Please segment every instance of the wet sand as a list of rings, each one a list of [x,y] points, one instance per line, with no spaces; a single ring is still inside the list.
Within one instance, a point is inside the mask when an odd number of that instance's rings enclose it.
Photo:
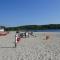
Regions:
[[[17,45],[17,47],[16,48],[12,48],[16,45],[14,44],[15,40],[15,32],[10,32],[7,36],[1,37],[0,38],[0,60],[60,60],[60,33],[58,32],[34,32],[34,36],[30,36],[29,38],[21,38],[21,39]],[[48,38],[46,41],[46,36],[48,36]]]

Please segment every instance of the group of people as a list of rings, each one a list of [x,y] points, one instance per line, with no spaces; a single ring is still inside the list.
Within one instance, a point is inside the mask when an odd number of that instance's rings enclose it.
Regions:
[[[16,31],[15,39],[17,44],[21,39],[22,38],[26,38],[30,36],[31,34],[33,37],[33,32],[25,32],[21,33],[18,31]]]
[[[21,34],[18,30],[16,33],[16,36],[17,34],[20,38],[24,38],[25,36],[25,38],[30,36],[28,35],[32,35],[33,37],[33,32],[21,32]]]

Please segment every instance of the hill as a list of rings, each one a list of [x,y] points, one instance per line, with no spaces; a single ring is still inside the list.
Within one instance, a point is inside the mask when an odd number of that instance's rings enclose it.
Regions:
[[[6,30],[9,31],[22,30],[40,30],[53,29],[60,29],[60,24],[51,24],[47,25],[27,25],[23,26],[11,27],[7,27]]]

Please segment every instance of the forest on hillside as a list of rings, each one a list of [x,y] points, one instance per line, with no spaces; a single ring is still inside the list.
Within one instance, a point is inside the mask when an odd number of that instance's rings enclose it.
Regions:
[[[21,30],[41,30],[54,29],[60,29],[60,24],[50,24],[48,25],[27,25],[23,26],[11,27],[6,27],[7,32],[8,31],[12,31]]]

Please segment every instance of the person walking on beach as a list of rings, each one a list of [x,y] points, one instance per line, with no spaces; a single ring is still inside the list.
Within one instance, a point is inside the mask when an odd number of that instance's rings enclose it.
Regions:
[[[26,33],[26,37],[29,37],[29,33],[27,31]]]
[[[26,31],[25,33],[25,39],[26,37]]]
[[[16,31],[15,40],[15,46],[16,48],[16,44],[19,42],[20,38],[20,35],[18,31]]]

